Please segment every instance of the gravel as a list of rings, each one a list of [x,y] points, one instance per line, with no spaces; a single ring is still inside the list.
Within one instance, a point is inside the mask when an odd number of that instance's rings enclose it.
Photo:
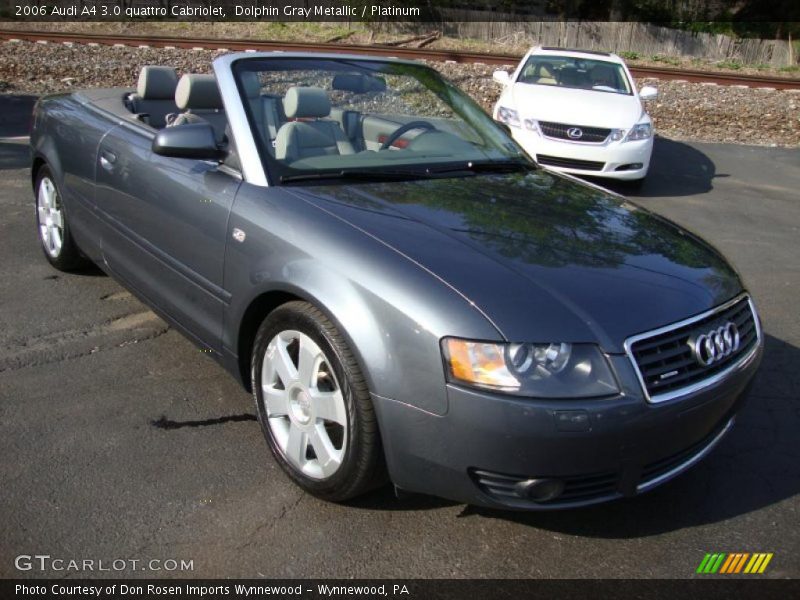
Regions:
[[[661,135],[675,139],[795,147],[800,145],[800,92],[689,83],[648,78],[636,83],[655,85],[659,88],[659,98],[649,102],[647,108],[654,120],[656,131]],[[90,87],[134,86],[141,66],[148,64],[166,64],[175,66],[179,72],[209,72],[211,60],[225,51],[94,46],[13,42],[0,43],[0,94],[39,94]],[[432,64],[490,112],[501,90],[491,77],[496,67],[478,64],[437,63]]]

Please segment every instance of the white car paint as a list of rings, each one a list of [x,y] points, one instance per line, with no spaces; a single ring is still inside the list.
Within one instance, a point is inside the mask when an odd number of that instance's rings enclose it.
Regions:
[[[649,167],[653,144],[652,122],[644,107],[643,100],[655,97],[657,90],[647,87],[637,90],[633,78],[623,60],[614,54],[605,55],[555,49],[534,48],[526,54],[512,74],[500,71],[495,73],[495,80],[503,84],[504,88],[493,112],[494,119],[502,121],[499,115],[501,107],[516,111],[519,118],[518,126],[508,123],[514,138],[533,157],[549,168],[564,172],[625,180],[642,180],[646,175]],[[532,55],[541,56],[561,56],[609,62],[622,67],[632,93],[628,94],[519,82],[524,65]],[[529,128],[527,123],[532,121],[557,123],[579,128],[594,127],[622,131],[621,139],[613,140],[613,132],[602,142],[590,142],[556,138],[544,135],[538,127]],[[647,139],[628,140],[629,131],[637,124],[649,125],[651,134]],[[574,164],[566,166],[553,165],[550,159],[539,160],[539,156],[556,157]],[[602,164],[601,171],[596,164],[591,168],[580,168],[581,164],[572,161],[589,161]],[[640,168],[616,169],[640,163]]]

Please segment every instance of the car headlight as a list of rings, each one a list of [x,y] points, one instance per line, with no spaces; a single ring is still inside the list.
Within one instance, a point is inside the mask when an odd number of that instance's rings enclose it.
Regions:
[[[622,129],[612,129],[608,139],[611,141],[618,141],[624,138],[626,130]]]
[[[650,138],[652,133],[651,123],[641,123],[636,125],[630,130],[626,139],[628,141],[642,140]]]
[[[541,134],[540,128],[537,120],[529,119],[524,119],[523,124],[526,129],[535,133]]]
[[[443,338],[442,345],[448,380],[453,383],[508,393],[520,396],[544,398],[569,398],[607,396],[620,391],[607,360],[597,345],[589,344],[553,343],[504,343],[473,341],[454,338]]]
[[[516,127],[520,127],[520,121],[519,116],[517,111],[506,107],[500,107],[498,109],[497,116],[498,120],[510,126]]]

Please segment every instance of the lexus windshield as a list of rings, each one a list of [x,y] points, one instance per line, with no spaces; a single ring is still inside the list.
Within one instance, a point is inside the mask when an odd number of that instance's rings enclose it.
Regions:
[[[552,55],[533,55],[527,60],[516,82],[520,83],[616,93],[631,95],[631,87],[622,64],[602,60]]]
[[[235,77],[262,160],[272,182],[283,182],[337,179],[380,179],[454,176],[533,167],[532,163],[514,141],[469,97],[426,66],[396,61],[325,58],[260,58],[238,60],[234,65]]]

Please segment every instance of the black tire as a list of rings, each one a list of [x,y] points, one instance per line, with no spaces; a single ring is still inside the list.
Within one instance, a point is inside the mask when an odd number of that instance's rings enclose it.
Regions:
[[[37,236],[42,250],[49,263],[58,270],[67,272],[87,268],[92,263],[82,255],[71,234],[68,218],[61,193],[49,167],[45,165],[38,170],[36,181],[35,190]],[[41,231],[42,225],[40,221],[39,198],[40,192],[45,180],[51,184],[55,194],[54,199],[60,211],[62,222],[60,238],[62,243],[55,254],[49,250]]]
[[[251,362],[251,382],[259,421],[271,452],[280,466],[295,483],[310,494],[327,501],[340,502],[353,498],[386,483],[386,470],[376,415],[365,380],[355,359],[344,338],[333,323],[319,310],[308,302],[294,301],[280,306],[268,315],[261,324],[255,337]],[[265,354],[270,343],[280,332],[296,331],[306,335],[319,347],[333,372],[344,402],[347,420],[347,434],[342,441],[343,457],[337,470],[331,476],[311,478],[287,460],[270,425],[261,382]]]

